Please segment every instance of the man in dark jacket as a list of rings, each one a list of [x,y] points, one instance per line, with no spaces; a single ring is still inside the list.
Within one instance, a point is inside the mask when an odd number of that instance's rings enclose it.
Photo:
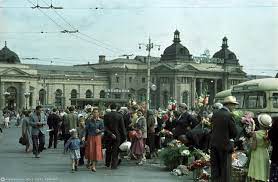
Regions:
[[[53,140],[54,138],[54,148],[57,148],[58,133],[60,122],[61,124],[61,119],[58,114],[56,108],[53,108],[53,109],[52,113],[48,116],[47,121],[47,125],[48,123],[49,128],[51,131],[49,133],[49,143],[48,148],[51,148],[52,146]]]
[[[186,135],[188,131],[189,131],[195,127],[198,123],[196,118],[195,118],[190,114],[188,112],[188,108],[186,104],[185,103],[181,103],[179,106],[179,110],[181,113],[176,122],[176,126],[173,132],[175,138],[178,138],[182,135]]]
[[[105,136],[105,141],[106,153],[105,164],[107,167],[111,167],[111,169],[117,169],[118,164],[118,160],[119,148],[120,144],[126,140],[126,131],[124,123],[123,116],[119,113],[117,112],[117,108],[116,104],[112,103],[110,107],[112,111],[104,115]]]
[[[232,96],[229,96],[224,99],[223,106],[220,110],[213,114],[211,121],[212,123],[212,128],[210,148],[211,164],[211,173],[213,182],[231,182],[231,154],[234,150],[233,141],[232,139],[236,137],[237,133],[235,122],[233,116],[231,112],[233,111],[235,107],[238,103],[236,102],[236,98]]]

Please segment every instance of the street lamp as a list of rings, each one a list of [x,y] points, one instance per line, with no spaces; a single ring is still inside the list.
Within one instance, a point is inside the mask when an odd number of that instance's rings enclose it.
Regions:
[[[26,92],[24,93],[25,99],[25,107],[27,110],[27,100],[30,95],[30,92]]]

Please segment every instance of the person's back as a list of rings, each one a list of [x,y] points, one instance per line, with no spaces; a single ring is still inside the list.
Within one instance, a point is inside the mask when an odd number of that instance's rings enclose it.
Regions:
[[[224,109],[220,109],[219,111],[214,114],[213,115],[211,120],[212,122],[211,144],[212,146],[217,147],[224,147],[228,143],[230,139],[236,137],[235,126],[233,122],[234,122],[234,120],[231,113],[228,111]]]

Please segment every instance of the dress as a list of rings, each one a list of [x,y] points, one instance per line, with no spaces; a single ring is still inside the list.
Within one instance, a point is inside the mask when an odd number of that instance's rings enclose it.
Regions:
[[[248,173],[248,177],[250,177],[256,180],[265,181],[267,181],[269,177],[269,159],[268,146],[268,142],[264,139],[266,135],[266,131],[264,130],[259,130],[255,132],[257,142],[256,149],[251,151],[251,155]]]

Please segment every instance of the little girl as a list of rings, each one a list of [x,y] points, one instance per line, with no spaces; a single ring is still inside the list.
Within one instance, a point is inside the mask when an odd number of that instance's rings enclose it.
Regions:
[[[72,172],[77,171],[78,163],[78,162],[80,158],[80,139],[78,138],[78,134],[76,129],[71,129],[73,130],[70,130],[71,137],[67,142],[65,145],[65,151],[70,150],[70,157],[72,161]]]

